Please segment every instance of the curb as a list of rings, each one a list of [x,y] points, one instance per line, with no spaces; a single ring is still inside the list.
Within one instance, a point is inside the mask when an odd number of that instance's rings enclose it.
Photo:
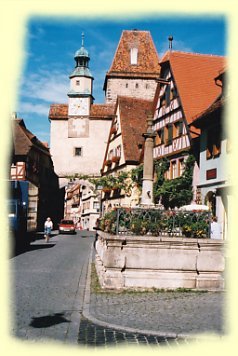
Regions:
[[[143,334],[156,336],[160,337],[177,338],[184,338],[194,340],[205,340],[204,336],[184,334],[178,334],[169,332],[160,332],[149,330],[145,330],[128,327],[109,323],[100,320],[90,315],[90,302],[91,286],[90,288],[91,282],[91,267],[93,252],[93,245],[92,245],[90,253],[87,272],[86,283],[85,293],[84,295],[82,315],[87,319],[93,323],[100,326],[126,332],[137,334]]]
[[[78,286],[77,291],[74,297],[73,310],[74,310],[71,315],[71,322],[68,327],[66,336],[65,337],[65,341],[67,342],[74,343],[78,344],[78,334],[81,321],[83,307],[84,301],[84,290],[83,290],[79,287],[82,281],[83,278],[87,284],[87,280],[88,274],[87,276],[88,266],[88,261],[86,260],[83,266],[82,271],[79,277],[78,282]]]

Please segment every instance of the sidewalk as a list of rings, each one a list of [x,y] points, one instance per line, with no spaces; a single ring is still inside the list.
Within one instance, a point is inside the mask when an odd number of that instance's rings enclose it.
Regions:
[[[90,290],[91,276],[91,265],[94,261],[93,257],[94,253],[92,248],[89,260],[88,270],[84,301],[83,316],[95,324],[114,329],[134,333],[139,333],[159,336],[179,338],[186,338],[203,337],[204,333],[219,336],[225,335],[225,293],[223,292],[152,292],[103,292],[95,293]]]

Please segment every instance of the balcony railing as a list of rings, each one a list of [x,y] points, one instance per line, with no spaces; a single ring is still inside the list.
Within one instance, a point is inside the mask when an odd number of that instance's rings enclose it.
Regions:
[[[166,210],[154,208],[117,208],[101,217],[99,224],[99,228],[104,231],[114,234],[121,235],[119,234],[128,235],[144,235],[192,237],[198,238],[199,237],[210,237],[210,212],[205,211],[203,212],[188,212],[176,210]]]

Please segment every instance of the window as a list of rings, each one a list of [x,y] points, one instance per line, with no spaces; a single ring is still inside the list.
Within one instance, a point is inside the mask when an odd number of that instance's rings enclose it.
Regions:
[[[165,92],[160,98],[160,106],[164,106],[166,103],[165,96]]]
[[[126,83],[126,88],[128,88],[128,83]]]
[[[96,201],[94,202],[93,203],[93,209],[98,211],[96,212],[99,212],[100,208],[100,203]]]
[[[168,107],[170,103],[170,85],[166,85],[165,95],[165,99],[166,107]]]
[[[137,82],[135,85],[135,88],[138,88],[139,86],[139,84]]]
[[[172,143],[173,135],[173,126],[172,124],[168,124],[165,128],[164,137],[166,146],[167,145],[168,145]]]
[[[178,162],[178,176],[181,176],[183,174],[184,170],[184,158],[180,158]]]
[[[158,136],[156,136],[156,144],[163,144],[164,142],[164,128],[160,129],[158,132]]]
[[[77,156],[82,156],[82,147],[75,147],[74,150],[74,155]]]
[[[119,145],[118,147],[117,145],[116,151],[116,155],[117,157],[121,157],[121,145]]]
[[[178,137],[182,135],[183,133],[183,121],[179,121],[175,123],[174,126],[174,137]]]
[[[109,152],[108,156],[108,160],[111,160],[113,156],[113,150],[112,148]]]
[[[131,64],[133,65],[137,65],[138,55],[138,48],[134,48],[136,47],[132,48],[131,47],[130,54]]]
[[[79,86],[80,84],[80,80],[76,80],[76,85]]]
[[[177,175],[176,174],[177,167],[176,160],[172,161],[171,160],[170,171],[170,178],[172,179],[176,178]]]
[[[171,90],[170,95],[170,99],[172,100],[176,98],[178,96],[177,91],[175,87],[174,86]]]
[[[219,156],[221,152],[221,128],[222,127],[219,126],[215,127],[208,129],[207,134],[207,145],[206,158],[208,159],[215,158]]]

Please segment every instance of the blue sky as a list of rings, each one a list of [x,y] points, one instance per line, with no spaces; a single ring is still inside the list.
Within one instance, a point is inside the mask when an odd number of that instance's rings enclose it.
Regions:
[[[74,54],[81,46],[81,35],[83,30],[85,35],[84,44],[90,55],[90,70],[94,77],[93,95],[96,103],[104,103],[104,97],[103,86],[105,75],[110,66],[120,38],[122,31],[134,29],[150,31],[160,58],[168,48],[168,36],[173,34],[173,50],[220,55],[226,55],[227,33],[226,18],[219,16],[204,16],[198,17],[151,17],[134,19],[128,18],[119,19],[99,18],[89,20],[78,18],[60,18],[56,19],[47,17],[31,18],[28,23],[24,50],[26,54],[26,58],[21,76],[21,82],[19,86],[18,101],[16,110],[19,117],[23,118],[28,129],[34,133],[40,140],[50,142],[50,124],[48,118],[50,103],[67,103],[67,92],[69,88],[69,76],[74,67]]]

